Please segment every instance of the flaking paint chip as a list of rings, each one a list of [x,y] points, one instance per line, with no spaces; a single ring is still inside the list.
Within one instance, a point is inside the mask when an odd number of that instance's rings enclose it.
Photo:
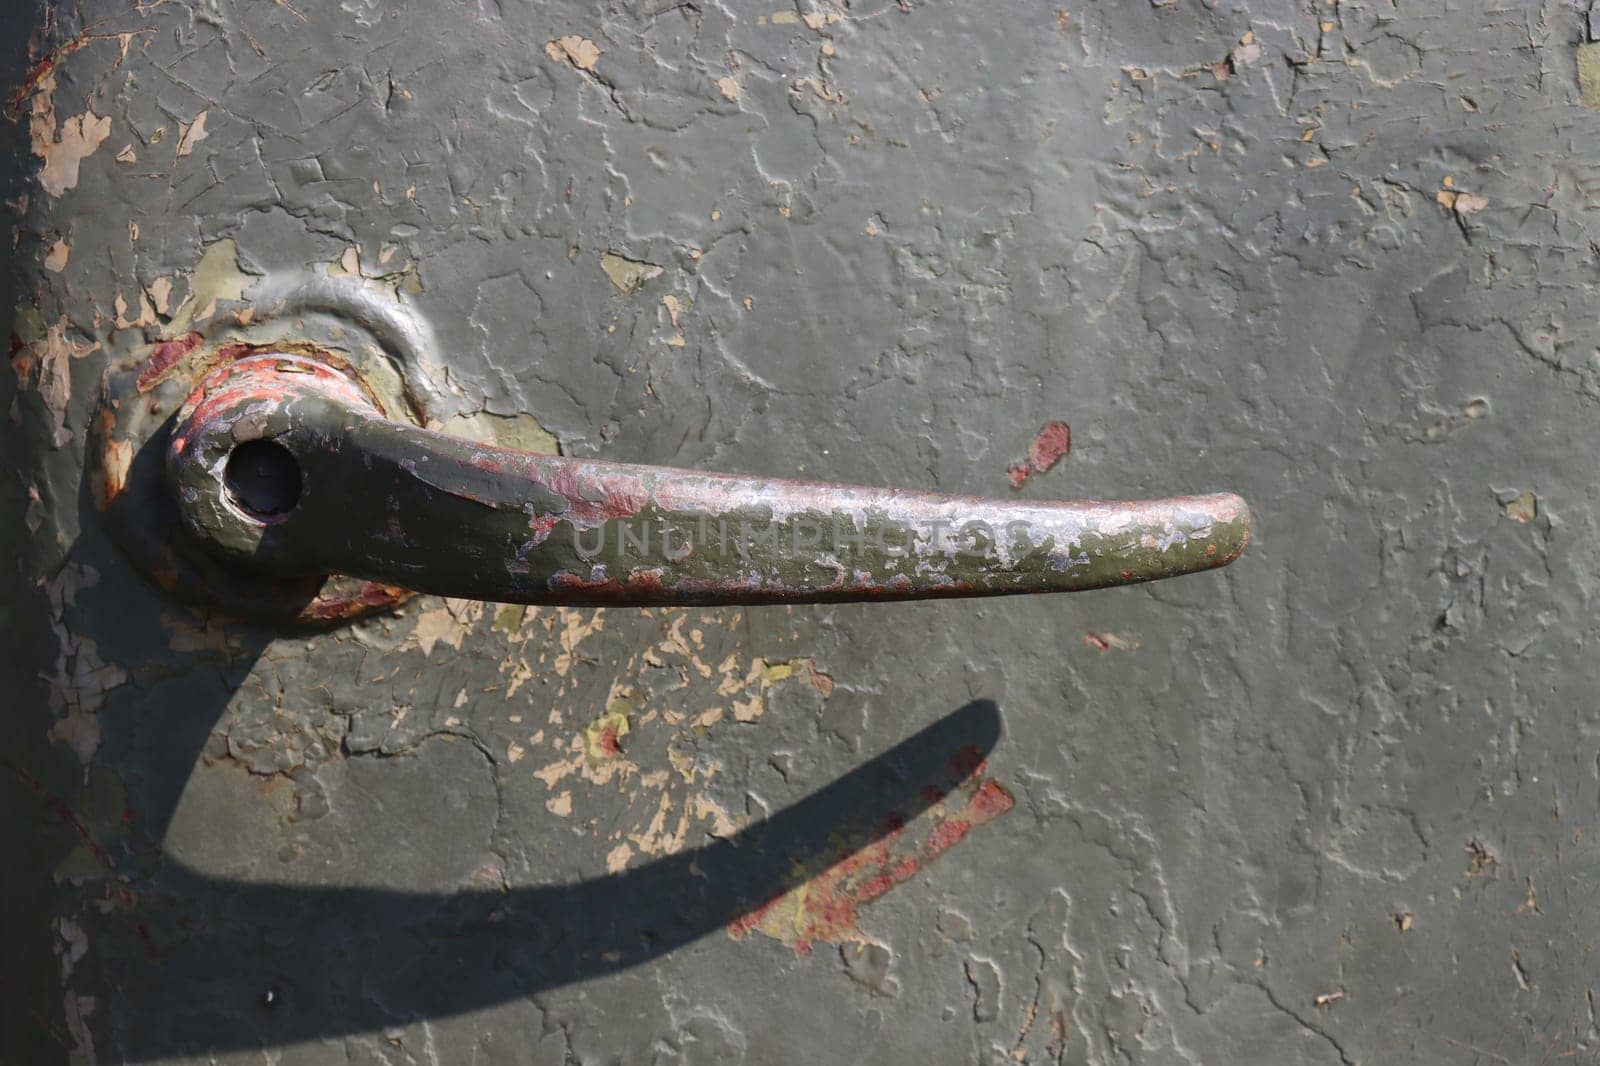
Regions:
[[[209,111],[203,110],[198,113],[193,121],[187,124],[180,124],[180,129],[176,152],[176,156],[181,158],[191,154],[196,144],[210,136],[205,128]]]
[[[552,59],[567,61],[580,70],[592,72],[603,52],[592,40],[576,35],[566,35],[547,43],[545,50]]]
[[[724,97],[731,101],[737,101],[739,97],[739,84],[732,76],[723,76],[717,80],[716,84]]]
[[[1489,205],[1487,197],[1477,194],[1456,191],[1446,188],[1436,193],[1436,201],[1448,210],[1453,210],[1459,217],[1484,211]]]
[[[601,257],[601,265],[604,272],[619,292],[624,295],[630,295],[648,281],[657,277],[664,273],[664,269],[656,264],[634,259],[612,252],[606,252]]]
[[[45,256],[43,262],[44,268],[49,271],[59,273],[65,268],[70,257],[71,248],[65,239],[58,238],[50,247]]]
[[[171,279],[164,276],[156,278],[147,289],[157,312],[164,316],[170,313],[170,298],[173,286]]]

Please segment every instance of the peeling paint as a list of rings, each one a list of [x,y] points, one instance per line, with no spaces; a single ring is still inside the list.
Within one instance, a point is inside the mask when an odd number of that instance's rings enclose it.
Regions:
[[[98,116],[90,109],[62,121],[58,129],[54,103],[55,79],[50,75],[41,80],[32,99],[29,126],[33,154],[45,162],[38,174],[39,183],[51,197],[58,197],[77,186],[81,161],[96,151],[111,134],[110,116]]]
[[[100,574],[92,567],[70,564],[44,585],[51,612],[51,626],[59,648],[52,673],[45,678],[49,686],[51,711],[57,716],[49,738],[69,745],[85,766],[89,765],[101,743],[102,731],[98,715],[108,692],[128,682],[129,676],[121,667],[104,659],[95,640],[79,635],[67,620],[68,608],[75,606],[80,591],[98,584]]]
[[[44,407],[52,424],[52,447],[60,448],[73,438],[73,432],[66,427],[68,407],[72,397],[71,364],[97,350],[99,342],[81,342],[71,339],[72,328],[64,316],[58,322],[45,329],[43,336],[26,344],[12,356],[12,366],[21,387],[31,389]]]

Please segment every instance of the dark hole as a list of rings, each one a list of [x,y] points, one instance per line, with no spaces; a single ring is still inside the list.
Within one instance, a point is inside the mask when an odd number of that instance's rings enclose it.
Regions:
[[[247,514],[262,518],[285,515],[299,502],[302,490],[301,472],[297,461],[287,448],[271,440],[256,440],[239,444],[229,453],[224,472],[224,483],[229,499]]]

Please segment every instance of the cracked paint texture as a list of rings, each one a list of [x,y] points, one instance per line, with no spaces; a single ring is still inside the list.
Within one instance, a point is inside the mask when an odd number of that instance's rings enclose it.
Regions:
[[[725,3],[127,3],[17,4],[0,47],[6,106],[0,195],[16,225],[1,287],[12,373],[2,375],[5,746],[0,1058],[7,1062],[443,1063],[766,1062],[1310,1063],[1587,1061],[1600,1047],[1592,996],[1600,717],[1592,696],[1600,561],[1600,499],[1584,457],[1600,447],[1595,198],[1600,185],[1594,61],[1583,4],[1268,0],[1038,5],[869,0],[760,9]],[[1072,456],[1016,490],[1025,499],[1238,490],[1257,511],[1252,553],[1224,574],[1065,599],[723,611],[505,609],[428,598],[341,630],[292,636],[193,616],[135,574],[80,505],[84,448],[101,372],[248,303],[251,278],[326,268],[385,281],[435,329],[440,417],[580,456],[996,495],[1037,426],[1070,424]],[[845,808],[795,806],[976,698],[1004,719],[985,768],[1015,806],[797,952],[781,935],[730,935],[740,865],[764,856],[791,905],[856,825],[874,826],[963,745],[893,756]],[[782,840],[749,835],[790,808],[815,813]],[[856,869],[820,887],[869,894]]]

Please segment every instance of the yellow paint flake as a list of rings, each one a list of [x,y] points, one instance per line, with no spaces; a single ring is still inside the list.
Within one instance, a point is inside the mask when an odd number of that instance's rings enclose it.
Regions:
[[[442,422],[431,423],[428,427],[451,435],[485,443],[495,444],[541,455],[560,455],[559,441],[532,414],[498,415],[485,411],[470,414],[457,414]],[[507,633],[514,633],[533,609],[515,605],[505,605],[496,610],[495,628]]]
[[[257,278],[239,269],[237,257],[237,243],[231,239],[224,239],[207,246],[189,278],[190,292],[174,312],[169,332],[174,335],[187,329],[191,323],[211,317],[219,300],[239,301]]]
[[[1538,512],[1537,499],[1533,492],[1524,492],[1504,503],[1503,507],[1506,517],[1520,524],[1526,524],[1533,521],[1537,516]]]
[[[800,18],[798,14],[791,10],[782,10],[772,14],[769,19],[772,25],[795,25],[800,23]]]
[[[622,754],[622,740],[631,730],[626,701],[619,701],[611,706],[619,709],[610,709],[585,727],[585,752],[592,766],[620,758]]]
[[[602,270],[618,291],[624,295],[630,295],[648,281],[660,276],[664,272],[663,267],[641,260],[637,260],[609,251],[601,255]]]
[[[548,42],[545,47],[546,53],[553,59],[568,62],[578,69],[593,72],[603,52],[592,40],[576,35],[567,35]]]
[[[1581,102],[1588,108],[1600,110],[1600,42],[1580,44],[1577,51],[1577,75]]]
[[[770,683],[780,681],[792,676],[796,668],[796,662],[789,662],[779,663],[763,666],[761,675],[763,682]]]

